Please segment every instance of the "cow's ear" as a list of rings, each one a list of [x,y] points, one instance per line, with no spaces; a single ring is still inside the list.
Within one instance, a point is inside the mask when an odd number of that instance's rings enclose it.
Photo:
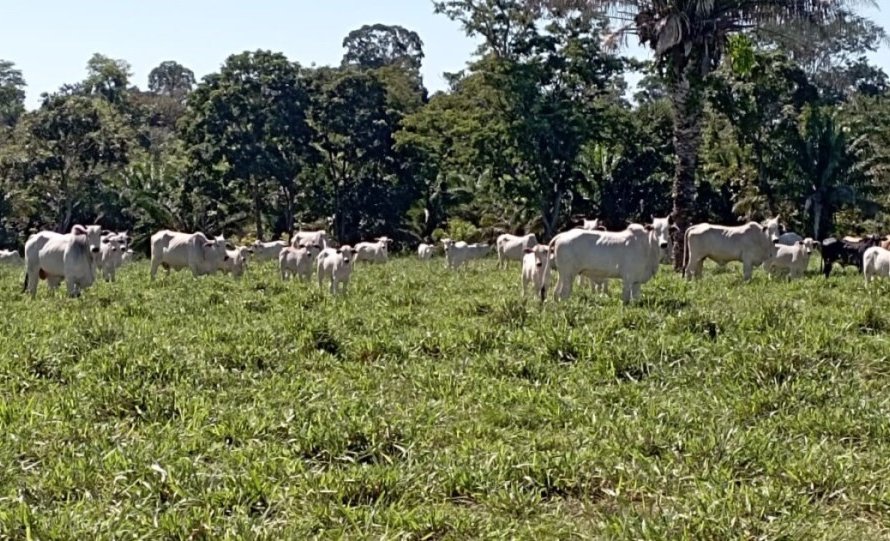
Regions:
[[[76,235],[85,235],[87,234],[87,230],[84,226],[80,225],[76,225],[72,227],[72,232]]]
[[[338,249],[337,248],[336,253],[341,254],[342,254],[343,250],[342,252],[342,249]]]
[[[675,224],[671,224],[670,227],[671,230],[674,231],[678,231],[681,229]]]
[[[654,229],[653,225],[651,224],[645,224],[644,229],[647,231],[653,231]]]
[[[101,230],[101,235],[111,235],[114,233],[111,231],[106,229],[102,229],[104,230]]]
[[[525,248],[524,251],[524,253],[532,253],[534,250],[530,248]]]
[[[101,238],[101,243],[103,244],[107,244],[111,241],[107,238],[103,238],[102,240]]]
[[[602,231],[606,231],[606,230],[605,226],[599,225],[595,228],[595,230]]]

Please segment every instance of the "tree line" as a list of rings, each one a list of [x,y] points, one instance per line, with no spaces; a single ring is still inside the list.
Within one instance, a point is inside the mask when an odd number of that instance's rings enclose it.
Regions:
[[[622,2],[566,0],[450,0],[433,2],[436,11],[459,22],[482,43],[463,71],[447,74],[448,89],[431,94],[422,81],[423,41],[415,32],[398,26],[366,25],[349,33],[343,40],[344,54],[339,66],[307,67],[274,51],[247,51],[228,57],[219,70],[197,81],[191,69],[171,60],[150,71],[146,90],[133,85],[128,62],[96,54],[88,62],[84,79],[43,95],[38,110],[25,111],[25,79],[12,61],[0,61],[0,247],[21,247],[29,234],[41,229],[67,230],[75,223],[99,222],[107,228],[130,231],[143,248],[152,232],[165,228],[268,239],[288,236],[300,228],[326,228],[342,243],[386,234],[403,245],[449,236],[474,242],[504,232],[534,232],[546,238],[586,217],[600,217],[610,229],[670,213],[682,228],[700,220],[726,224],[777,215],[798,231],[820,239],[830,234],[889,231],[890,92],[886,74],[864,56],[887,40],[884,30],[838,1],[633,2],[637,13],[628,24],[602,9]],[[653,49],[652,61],[628,59],[609,45],[628,35]],[[632,96],[627,82],[631,73],[642,75]]]

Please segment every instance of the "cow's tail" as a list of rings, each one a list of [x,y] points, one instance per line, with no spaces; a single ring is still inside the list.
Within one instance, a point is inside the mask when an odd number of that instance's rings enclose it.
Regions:
[[[553,259],[555,256],[555,248],[557,237],[554,237],[548,244],[548,253],[545,259],[544,266],[542,284],[539,293],[540,301],[544,302],[546,298],[547,283],[548,283],[552,265]]]
[[[690,233],[691,227],[687,227],[684,233],[684,239],[682,267],[681,270],[685,276],[687,265],[688,267],[690,256],[691,256],[689,244]]]
[[[23,284],[21,292],[24,293],[27,291],[28,285],[28,274],[27,269],[25,273],[24,272],[24,277]]]

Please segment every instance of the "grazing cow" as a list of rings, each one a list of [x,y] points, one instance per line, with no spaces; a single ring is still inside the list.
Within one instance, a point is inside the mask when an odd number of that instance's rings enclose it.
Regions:
[[[855,266],[860,272],[862,269],[862,259],[865,251],[869,248],[880,244],[880,239],[875,235],[871,235],[857,241],[839,240],[832,237],[823,240],[821,244],[822,248],[822,256],[823,262],[822,269],[823,275],[827,278],[829,277],[834,263],[838,263],[842,266]]]
[[[418,252],[418,257],[422,260],[428,260],[432,258],[434,250],[434,246],[425,243],[421,243],[418,247],[417,254]]]
[[[361,242],[355,245],[354,250],[354,262],[365,261],[375,263],[383,263],[387,261],[388,257],[388,245],[393,241],[386,236],[375,239],[375,242]]]
[[[108,233],[102,236],[98,261],[98,266],[102,274],[103,278],[106,282],[114,282],[116,277],[116,271],[123,263],[123,257],[127,249],[127,244],[128,240],[125,234]]]
[[[79,296],[82,291],[93,284],[95,277],[95,263],[100,251],[102,229],[96,225],[89,226],[75,225],[69,234],[61,234],[43,231],[30,237],[25,246],[25,262],[26,270],[24,288],[34,299],[39,279],[46,279],[51,290],[57,289],[63,279],[66,283],[68,295],[72,297]]]
[[[641,285],[651,279],[658,272],[660,255],[657,237],[651,225],[630,224],[626,230],[618,232],[592,231],[577,229],[558,234],[549,244],[551,256],[547,263],[555,265],[559,272],[559,277],[555,292],[555,299],[564,299],[570,296],[575,276],[582,275],[600,280],[615,278],[622,279],[622,302],[627,303],[634,299],[639,298]]]
[[[890,251],[880,246],[873,246],[866,249],[863,256],[863,273],[866,285],[876,277],[890,277]]]
[[[323,287],[325,278],[329,279],[331,283],[330,288],[332,294],[335,295],[340,291],[346,293],[353,266],[354,252],[352,248],[346,244],[337,249],[328,248],[321,251],[318,256],[317,263],[318,281],[319,287]]]
[[[811,254],[813,250],[819,243],[810,238],[806,238],[790,246],[784,245],[777,245],[773,257],[763,263],[764,269],[772,279],[779,271],[783,269],[788,271],[789,279],[794,279],[803,276],[808,267]]]
[[[23,261],[20,255],[17,251],[0,250],[0,265],[17,266],[21,265]]]
[[[264,242],[257,239],[251,246],[253,252],[252,252],[257,261],[271,261],[277,259],[282,249],[288,246],[287,242],[281,241]]]
[[[743,278],[746,282],[751,279],[754,267],[763,263],[772,257],[775,250],[774,241],[778,241],[778,233],[771,239],[768,227],[755,222],[750,222],[744,225],[729,227],[702,223],[690,227],[685,234],[685,248],[684,253],[686,279],[699,278],[701,274],[703,261],[708,258],[720,264],[736,261],[741,261],[743,265]]]
[[[279,265],[280,275],[282,280],[287,280],[295,275],[299,276],[301,280],[306,281],[310,279],[316,259],[322,249],[320,245],[301,245],[295,248],[293,247],[288,247],[282,250],[279,255]]]
[[[498,257],[498,268],[506,268],[509,260],[522,261],[526,250],[539,244],[535,235],[532,233],[524,236],[519,236],[508,234],[503,234],[498,237],[496,241],[496,249]]]
[[[295,233],[290,242],[291,247],[299,247],[300,244],[307,245],[319,245],[323,249],[329,246],[326,232],[322,230],[316,231],[302,231]]]
[[[593,231],[594,230],[605,230],[605,227],[601,223],[598,218],[590,220],[588,219],[583,219],[582,226],[581,224],[580,229]]]
[[[472,258],[473,252],[465,241],[454,241],[450,238],[446,238],[441,240],[444,247],[445,253],[446,268],[456,269]]]
[[[546,297],[546,289],[549,283],[550,267],[548,263],[550,254],[547,246],[543,245],[536,245],[536,246],[525,249],[522,261],[521,281],[523,298],[527,295],[528,284],[532,284],[533,290],[539,297],[542,303]]]
[[[156,276],[158,268],[162,266],[166,269],[168,276],[171,269],[178,270],[185,268],[189,268],[195,277],[203,275],[213,274],[219,271],[228,257],[226,250],[226,242],[223,236],[218,236],[211,240],[200,232],[190,234],[166,230],[162,230],[151,236],[151,265],[150,276],[153,281]]]

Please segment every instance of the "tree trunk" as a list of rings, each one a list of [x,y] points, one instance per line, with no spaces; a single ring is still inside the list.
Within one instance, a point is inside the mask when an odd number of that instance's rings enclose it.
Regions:
[[[543,223],[545,231],[545,239],[549,241],[554,236],[560,212],[562,194],[561,190],[557,189],[556,188],[552,204],[546,202],[543,216]]]
[[[64,201],[64,213],[61,221],[57,226],[57,232],[64,233],[70,230],[73,213],[73,199],[70,193],[67,174],[64,171],[61,176],[60,186]]]
[[[697,62],[690,62],[690,66],[681,71],[671,89],[671,99],[674,116],[673,139],[675,150],[675,172],[672,190],[673,205],[672,218],[679,229],[677,233],[677,242],[673,243],[673,261],[675,270],[682,271],[684,264],[685,232],[690,225],[693,215],[696,190],[695,181],[698,153],[701,137],[701,123],[703,111],[703,99],[699,77],[690,80],[690,73]]]
[[[254,177],[251,181],[251,186],[253,194],[254,211],[254,215],[256,230],[256,235],[258,240],[264,240],[264,233],[262,219],[261,197],[258,183]]]

